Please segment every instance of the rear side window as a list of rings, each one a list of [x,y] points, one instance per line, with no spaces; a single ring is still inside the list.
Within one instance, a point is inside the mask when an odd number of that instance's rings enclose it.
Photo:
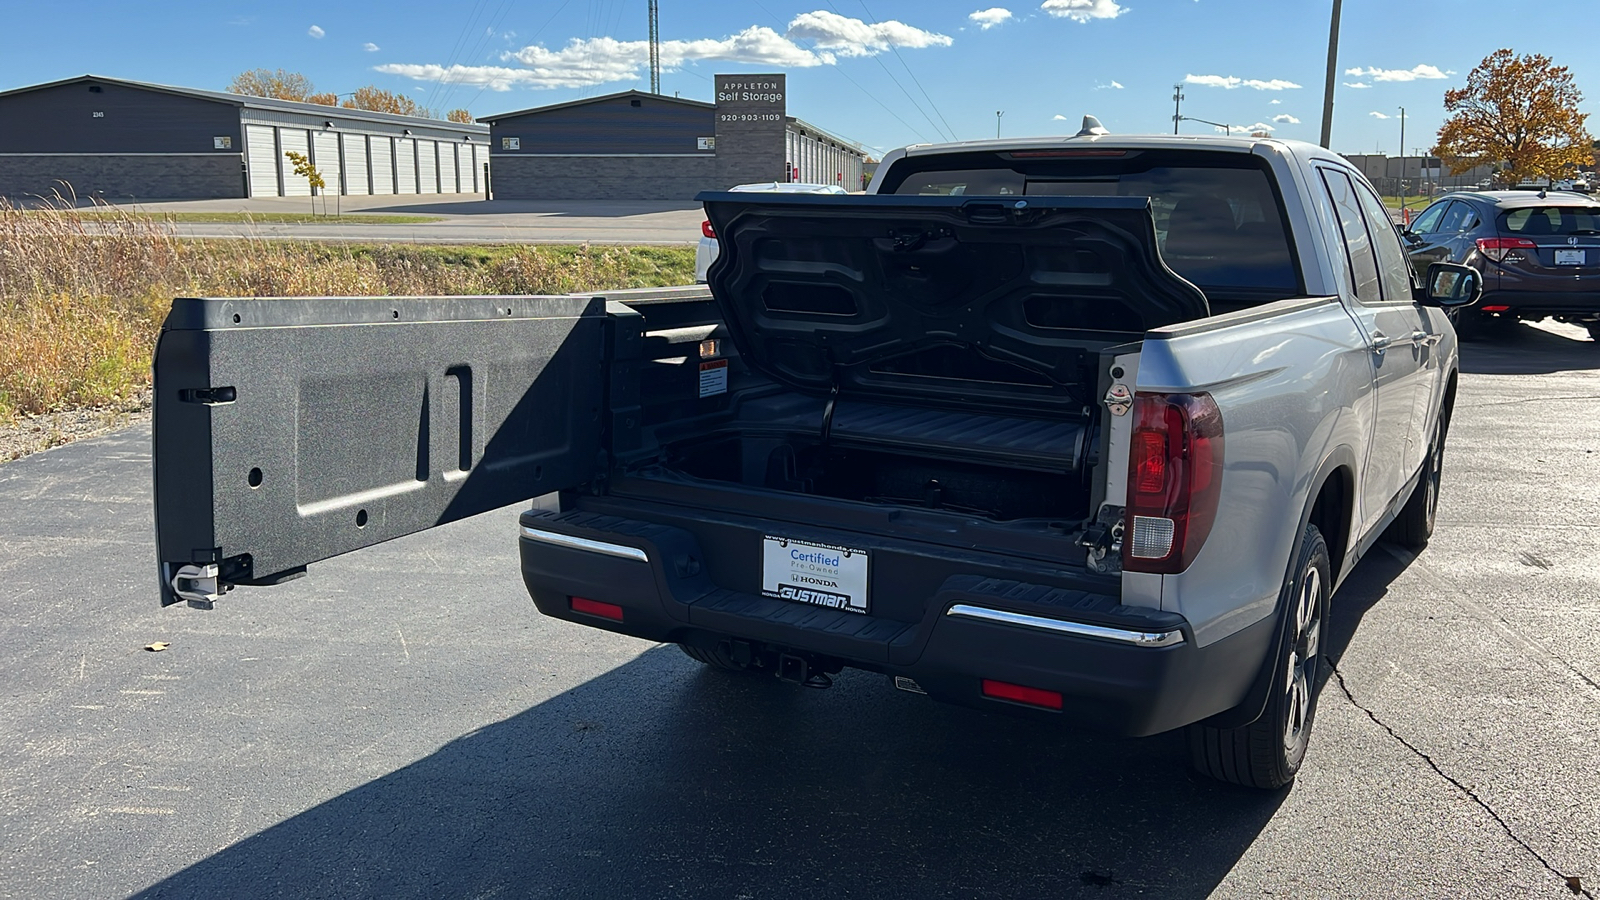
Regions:
[[[1430,207],[1415,220],[1411,227],[1411,231],[1416,234],[1430,234],[1439,229],[1440,221],[1445,211],[1451,204],[1447,203],[1439,203]]]
[[[991,196],[1150,196],[1161,256],[1172,269],[1211,295],[1249,297],[1251,303],[1303,294],[1303,290],[1276,188],[1267,171],[1253,158],[1232,154],[1132,151],[1116,158],[1009,158],[1002,154],[962,154],[941,158],[908,158],[887,175],[882,192],[900,195]]]
[[[1347,174],[1334,170],[1322,169],[1322,175],[1343,236],[1356,297],[1360,302],[1375,303],[1381,301],[1378,266],[1376,258],[1354,186]]]
[[[1529,237],[1544,235],[1600,234],[1600,208],[1584,206],[1552,206],[1516,208],[1500,215],[1500,230],[1505,233]]]
[[[1374,193],[1364,184],[1357,184],[1356,189],[1368,226],[1381,271],[1384,300],[1390,302],[1411,302],[1413,298],[1411,286],[1412,270],[1400,244],[1400,238],[1389,213]]]
[[[1457,234],[1466,232],[1477,226],[1478,220],[1476,212],[1472,206],[1464,202],[1458,202],[1453,205],[1440,224],[1439,231],[1446,234]]]

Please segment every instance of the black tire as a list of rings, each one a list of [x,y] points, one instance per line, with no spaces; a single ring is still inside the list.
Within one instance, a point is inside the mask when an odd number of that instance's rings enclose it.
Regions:
[[[1418,482],[1399,514],[1386,531],[1384,537],[1409,549],[1419,551],[1427,546],[1435,526],[1436,512],[1442,473],[1442,461],[1445,439],[1445,423],[1441,421]]]
[[[1593,341],[1600,342],[1600,322],[1586,323],[1587,331]]]
[[[1266,710],[1254,723],[1234,728],[1218,728],[1199,723],[1188,726],[1187,735],[1192,765],[1201,773],[1221,781],[1258,789],[1278,789],[1294,780],[1309,743],[1324,660],[1321,654],[1321,640],[1327,621],[1331,566],[1326,542],[1315,525],[1306,526],[1280,606],[1286,619],[1275,657],[1275,671]]]
[[[710,650],[685,644],[678,645],[686,655],[695,660],[716,669],[733,672],[745,672],[750,671],[750,666],[735,661],[728,651],[727,642],[721,642],[716,649]]]

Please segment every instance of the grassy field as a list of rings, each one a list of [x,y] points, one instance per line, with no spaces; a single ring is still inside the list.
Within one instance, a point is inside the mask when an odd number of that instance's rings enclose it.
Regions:
[[[176,238],[169,222],[107,210],[22,210],[0,201],[0,423],[20,416],[120,402],[149,385],[153,343],[173,296],[234,296],[535,294],[687,284],[693,280],[693,249],[668,247],[347,245],[254,239],[206,241]]]
[[[191,212],[129,212],[118,209],[90,209],[77,212],[78,217],[85,222],[120,222],[127,219],[157,223],[192,224],[327,224],[398,225],[434,223],[444,220],[438,216],[398,214],[359,214],[329,215],[305,213],[273,213],[221,212],[213,213]],[[59,215],[59,211],[47,209],[36,212],[44,216]]]

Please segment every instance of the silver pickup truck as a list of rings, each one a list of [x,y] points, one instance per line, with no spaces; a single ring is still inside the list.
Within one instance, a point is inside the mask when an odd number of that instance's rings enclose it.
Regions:
[[[824,687],[844,666],[884,674],[895,687],[949,702],[1144,735],[1187,726],[1194,765],[1218,779],[1272,789],[1296,775],[1311,729],[1330,594],[1380,535],[1420,547],[1430,535],[1457,375],[1457,343],[1445,311],[1477,299],[1477,272],[1441,263],[1417,286],[1385,207],[1356,170],[1316,146],[1268,139],[1084,136],[913,147],[887,155],[867,196],[831,197],[713,193],[701,196],[722,245],[707,295],[175,300],[156,353],[154,475],[162,600],[207,607],[236,585],[273,585],[305,573],[307,564],[518,501],[538,498],[520,520],[521,575],[542,614],[682,648],[705,665]]]

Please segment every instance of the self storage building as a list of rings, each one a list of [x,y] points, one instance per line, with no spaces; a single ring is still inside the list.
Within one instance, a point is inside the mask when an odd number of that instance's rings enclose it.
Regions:
[[[57,194],[112,199],[181,199],[310,196],[314,191],[305,177],[297,175],[286,154],[292,151],[309,157],[327,185],[321,192],[354,195],[481,193],[485,187],[489,129],[484,126],[85,75],[70,79],[0,92],[0,195],[16,200]]]
[[[489,125],[495,199],[549,200],[588,199],[643,200],[691,200],[699,191],[757,182],[801,182],[835,184],[849,190],[861,190],[865,152],[860,146],[787,114],[785,75],[715,75],[715,103],[634,91],[480,117]]]

